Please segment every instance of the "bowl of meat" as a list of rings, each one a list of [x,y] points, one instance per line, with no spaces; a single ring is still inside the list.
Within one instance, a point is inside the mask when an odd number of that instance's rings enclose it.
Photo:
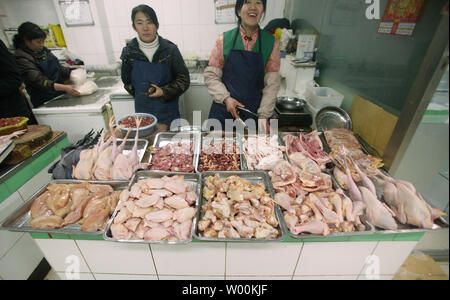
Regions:
[[[130,128],[131,130],[128,136],[130,138],[134,138],[138,130],[139,138],[143,138],[147,137],[152,134],[156,131],[156,126],[158,121],[155,115],[150,114],[140,113],[131,114],[119,119],[118,123],[119,127],[125,136],[128,132]],[[140,125],[137,124],[140,118]]]

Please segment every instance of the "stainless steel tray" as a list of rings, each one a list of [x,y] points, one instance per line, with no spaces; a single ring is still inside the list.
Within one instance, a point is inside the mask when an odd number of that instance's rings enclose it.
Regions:
[[[246,134],[240,137],[241,140],[240,143],[241,158],[242,164],[241,162],[242,168],[242,170],[247,171],[252,171],[248,169],[248,164],[244,151],[245,145],[245,141],[250,137],[256,137],[260,136],[267,137],[268,135],[247,134]],[[279,146],[285,146],[283,141],[281,139],[280,135],[278,135],[278,140]],[[283,153],[283,159],[287,161],[288,161],[288,158],[285,151]]]
[[[3,222],[0,229],[18,232],[46,233],[55,234],[77,235],[92,236],[97,236],[102,235],[105,230],[94,232],[85,232],[81,230],[81,225],[76,223],[68,225],[60,229],[38,229],[30,227],[31,216],[30,209],[35,199],[44,193],[49,185],[54,184],[79,184],[85,182],[89,182],[93,184],[100,184],[111,185],[115,191],[123,190],[128,188],[129,182],[127,181],[105,181],[101,182],[93,181],[67,180],[52,180],[50,183],[43,187],[36,193],[22,206],[15,211],[7,218]]]
[[[298,235],[294,234],[289,230],[283,216],[282,225],[284,230],[289,233],[290,237],[297,239],[306,239],[323,238],[344,237],[357,236],[361,236],[372,235],[375,231],[375,227],[371,224],[363,217],[361,219],[361,223],[365,224],[366,229],[365,231],[343,232],[338,232],[332,233],[326,236],[314,234],[302,233]],[[335,189],[340,187],[337,182],[331,174],[331,176],[333,181],[333,185]],[[323,172],[329,175],[329,172]]]
[[[133,185],[140,180],[151,178],[161,178],[165,176],[170,176],[178,175],[184,176],[185,181],[189,182],[189,185],[192,191],[196,191],[197,195],[197,200],[195,206],[197,212],[198,212],[200,208],[200,195],[201,191],[200,187],[201,179],[201,175],[193,173],[182,173],[164,172],[144,171],[140,171],[135,174],[133,178],[129,184],[128,189],[130,190]],[[196,228],[197,220],[197,213],[196,214],[193,219],[191,231],[191,236],[189,240],[183,241],[157,241],[137,240],[133,240],[117,239],[113,238],[110,228],[115,218],[119,211],[120,210],[116,209],[109,221],[103,234],[104,240],[114,242],[122,243],[143,244],[162,244],[169,245],[186,244],[191,243],[194,230]]]
[[[142,162],[143,158],[148,147],[149,142],[147,140],[143,139],[138,139],[137,152],[138,152],[139,162]],[[134,139],[128,139],[125,145],[123,153],[124,154],[126,155],[130,153],[134,145]],[[123,139],[117,139],[117,145],[119,146],[123,143]]]
[[[145,155],[149,143],[147,140],[143,139],[138,139],[137,152],[138,152],[139,162],[141,163]],[[131,139],[128,139],[125,145],[123,152],[123,154],[127,155],[127,154],[131,153],[132,150],[134,146],[134,139],[130,140]],[[117,139],[117,145],[119,146],[123,143],[123,139]],[[91,182],[99,183],[103,181],[101,181],[91,180]],[[53,174],[51,179],[56,180],[53,176]],[[129,179],[125,181],[129,182]],[[73,180],[71,179],[66,179],[69,180]],[[121,180],[116,180],[119,181],[123,181]]]
[[[200,157],[202,151],[205,146],[210,144],[212,142],[217,143],[223,141],[230,143],[234,143],[236,144],[236,148],[240,153],[240,170],[244,170],[244,163],[243,158],[242,147],[241,143],[242,143],[241,135],[239,134],[228,133],[218,132],[205,132],[201,134],[201,149],[199,155]],[[198,169],[199,163],[200,165],[200,159],[196,167],[196,171],[197,173],[201,173]]]
[[[298,137],[301,133],[308,134],[312,132],[306,131],[302,131],[300,132],[285,132],[279,133],[279,137],[280,143],[282,146],[286,146],[284,139],[284,137],[288,135],[292,135]],[[327,142],[326,144],[326,140],[324,144],[324,133],[319,131],[318,135],[322,143],[323,149],[328,155],[331,152],[327,151],[329,148]],[[332,163],[328,163],[327,162],[325,171],[328,171],[333,169],[333,167]],[[285,155],[285,159],[291,164],[293,164],[286,152]]]
[[[273,200],[274,194],[269,175],[265,172],[261,171],[224,171],[220,172],[202,172],[200,196],[201,198],[200,204],[200,208],[197,212],[197,224],[203,217],[203,212],[201,208],[203,204],[207,203],[207,200],[203,198],[202,193],[207,177],[219,174],[221,178],[227,178],[234,175],[238,176],[241,178],[249,181],[253,184],[264,184],[266,188],[266,192],[268,192]],[[251,238],[253,239],[245,238],[236,239],[224,238],[208,238],[202,237],[196,225],[194,234],[195,238],[202,241],[215,242],[231,242],[254,243],[281,242],[285,237],[285,232],[281,224],[283,218],[280,207],[274,202],[275,215],[279,223],[278,230],[279,228],[279,237],[275,239],[261,239]]]
[[[163,147],[171,143],[176,143],[180,142],[189,143],[193,141],[194,145],[193,164],[196,172],[199,161],[199,157],[201,149],[201,137],[200,132],[194,132],[183,131],[179,132],[162,132],[157,134],[154,141],[153,147]],[[149,163],[152,161],[153,155],[150,154]],[[166,172],[171,172],[170,170]],[[154,171],[161,172],[156,170]]]
[[[374,232],[381,234],[387,234],[410,233],[417,233],[449,229],[449,224],[445,219],[441,217],[434,221],[434,225],[432,229],[419,228],[415,226],[408,224],[402,224],[398,221],[396,217],[393,217],[398,226],[398,230],[385,230],[372,225],[374,228]],[[333,180],[333,184],[337,187],[340,188],[349,196],[347,191],[344,190],[337,181],[332,171],[329,172]],[[389,207],[384,200],[383,196],[379,194],[377,188],[377,196],[380,201],[385,204]]]

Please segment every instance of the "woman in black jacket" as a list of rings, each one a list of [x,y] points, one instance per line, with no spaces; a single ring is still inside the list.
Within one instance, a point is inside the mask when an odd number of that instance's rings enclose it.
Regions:
[[[36,124],[36,121],[26,99],[20,90],[23,83],[20,72],[16,64],[13,55],[8,50],[5,44],[0,39],[0,118],[26,117],[30,120],[28,124]]]
[[[141,5],[134,8],[132,12],[133,29],[138,33],[138,38],[134,38],[123,50],[121,57],[122,61],[122,79],[126,89],[131,95],[135,97],[135,111],[138,113],[149,113],[155,115],[158,119],[158,123],[170,126],[173,121],[180,118],[179,107],[179,98],[188,88],[190,84],[190,79],[189,72],[179,51],[176,45],[158,35],[157,31],[159,27],[158,19],[154,10],[150,7],[146,5]]]
[[[25,22],[18,28],[18,33],[14,38],[14,45],[16,49],[14,56],[19,67],[32,103],[35,108],[40,106],[52,99],[65,93],[75,96],[80,96],[80,92],[76,91],[74,86],[70,85],[65,85],[63,81],[70,78],[71,69],[61,66],[58,60],[44,45],[46,34],[38,25],[29,22]]]

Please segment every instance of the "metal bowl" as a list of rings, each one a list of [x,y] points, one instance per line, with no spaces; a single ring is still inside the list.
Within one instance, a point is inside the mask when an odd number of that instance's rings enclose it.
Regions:
[[[303,111],[306,105],[306,101],[298,98],[292,97],[278,97],[277,100],[276,105],[279,110],[284,111],[291,111],[296,112]]]
[[[352,131],[352,121],[350,117],[347,112],[338,107],[330,106],[329,107],[325,107],[318,112],[315,119],[315,122],[317,130],[322,131],[329,130],[327,129],[344,128]]]
[[[158,122],[158,121],[157,117],[151,114],[140,113],[136,113],[134,114],[130,114],[118,120],[117,124],[119,125],[121,121],[125,119],[130,116],[133,117],[146,117],[153,118],[154,122],[148,126],[139,128],[139,138],[144,138],[149,136],[155,132],[157,128],[156,126]],[[129,134],[129,138],[134,138],[136,135],[137,129],[133,128]],[[124,136],[128,133],[128,128],[122,128],[123,127],[120,128]]]

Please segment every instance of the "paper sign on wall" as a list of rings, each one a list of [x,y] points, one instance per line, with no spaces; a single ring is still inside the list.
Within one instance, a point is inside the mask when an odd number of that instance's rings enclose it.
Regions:
[[[236,23],[237,19],[235,13],[236,0],[215,0],[215,20],[216,24],[225,24]]]
[[[59,4],[66,24],[68,26],[77,26],[94,25],[94,23],[90,9],[90,5],[88,0],[59,0]]]
[[[409,36],[413,34],[416,24],[422,12],[426,2],[426,0],[388,0],[386,8],[377,33],[387,34]]]

